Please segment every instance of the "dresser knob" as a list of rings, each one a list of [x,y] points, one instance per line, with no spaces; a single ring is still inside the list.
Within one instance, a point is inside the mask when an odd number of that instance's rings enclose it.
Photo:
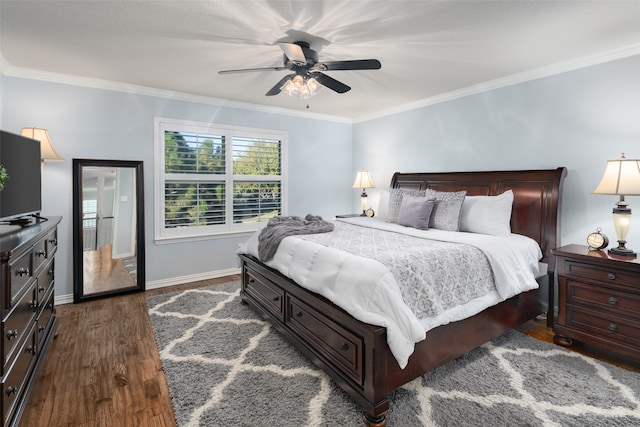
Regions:
[[[608,301],[610,304],[615,305],[617,303],[617,299],[614,297],[609,297]]]
[[[609,325],[609,330],[614,331],[617,329],[617,325],[615,323],[611,322]]]
[[[47,289],[44,287],[38,287],[38,293],[41,293],[45,291]]]
[[[340,347],[340,350],[345,351],[349,348],[347,343],[343,343]]]
[[[16,338],[17,338],[18,334],[18,330],[8,330],[6,334],[8,340],[10,340]]]
[[[5,391],[6,395],[9,396],[12,394],[17,394],[18,388],[14,386],[8,386]]]
[[[29,345],[26,349],[25,351],[30,354],[35,355],[36,351],[35,346],[33,345]]]
[[[302,317],[302,315],[303,315],[301,311],[299,311],[294,315],[297,317]]]
[[[52,245],[56,245],[57,244],[57,240],[55,239],[49,239],[49,243]]]
[[[38,306],[38,305],[36,300],[33,300],[29,301],[28,307],[33,311],[37,311],[36,310]]]
[[[42,257],[46,255],[46,252],[43,250],[38,250],[40,251],[36,251],[35,255],[39,257]]]
[[[21,268],[16,271],[16,272],[18,276],[30,275],[30,272],[28,268]]]
[[[615,280],[616,279],[616,275],[613,273],[608,273],[607,275],[608,279],[613,280]]]
[[[255,279],[254,278],[250,278],[248,281],[248,283],[253,284],[251,283],[255,283]]]
[[[275,302],[279,301],[280,297],[279,299],[279,296],[277,296],[273,298],[274,303]]]

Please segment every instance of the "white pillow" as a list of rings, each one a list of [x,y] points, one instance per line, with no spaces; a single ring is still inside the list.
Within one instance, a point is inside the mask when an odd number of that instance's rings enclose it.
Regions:
[[[460,230],[461,231],[500,236],[508,236],[511,232],[510,224],[513,200],[514,196],[512,190],[508,190],[497,196],[467,196],[462,204]]]
[[[377,217],[384,220],[388,220],[389,212],[389,199],[390,195],[389,191],[384,190],[380,194],[378,208],[376,213]]]

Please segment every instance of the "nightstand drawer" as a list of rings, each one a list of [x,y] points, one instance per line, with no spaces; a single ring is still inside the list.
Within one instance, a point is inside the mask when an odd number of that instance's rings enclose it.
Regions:
[[[606,283],[618,283],[639,286],[637,274],[623,270],[612,268],[604,268],[600,266],[580,263],[569,260],[565,260],[565,275],[568,276],[580,277],[591,280],[597,280]]]
[[[576,309],[572,307],[567,307],[566,318],[566,325],[577,330],[581,330],[598,337],[625,343],[640,348],[640,322],[636,322],[613,316],[609,316],[604,313],[588,310]]]
[[[567,279],[567,298],[566,303],[569,305],[591,307],[599,311],[621,316],[636,318],[640,321],[640,294],[625,292],[603,286],[593,285]]]

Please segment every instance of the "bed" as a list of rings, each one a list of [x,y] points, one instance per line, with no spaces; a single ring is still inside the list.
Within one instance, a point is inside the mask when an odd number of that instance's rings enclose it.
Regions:
[[[514,193],[510,225],[512,233],[524,235],[536,241],[542,252],[541,262],[546,263],[547,271],[536,279],[540,288],[521,293],[467,318],[440,326],[428,331],[425,339],[417,343],[405,366],[401,368],[389,347],[386,328],[359,321],[325,297],[301,287],[293,280],[248,254],[240,254],[242,275],[241,299],[274,325],[276,329],[329,376],[363,408],[365,424],[369,426],[386,426],[385,413],[389,407],[388,395],[391,391],[463,354],[540,315],[546,316],[549,325],[553,320],[553,279],[554,265],[551,250],[558,246],[560,233],[559,221],[562,184],[567,172],[565,168],[546,170],[425,173],[394,173],[390,187],[411,190],[431,189],[442,192],[466,191],[468,196],[497,196],[510,189]]]

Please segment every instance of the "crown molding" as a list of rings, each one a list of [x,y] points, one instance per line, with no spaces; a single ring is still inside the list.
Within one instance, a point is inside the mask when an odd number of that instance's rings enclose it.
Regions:
[[[453,91],[448,92],[369,115],[354,119],[354,124],[396,114],[477,94],[517,84],[535,80],[604,63],[633,56],[640,54],[640,42],[632,45],[612,50],[599,54],[562,62],[497,79]]]
[[[353,119],[343,117],[262,105],[229,100],[225,99],[154,88],[86,77],[22,68],[12,66],[0,53],[0,70],[5,76],[43,81],[76,86],[148,96],[179,101],[198,103],[208,105],[228,108],[241,109],[271,114],[341,123],[353,124]]]

